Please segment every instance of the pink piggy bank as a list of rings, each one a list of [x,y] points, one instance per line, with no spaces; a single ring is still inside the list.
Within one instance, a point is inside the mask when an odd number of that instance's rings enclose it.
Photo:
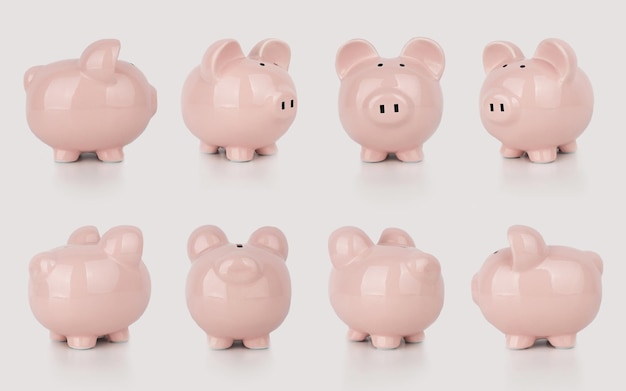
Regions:
[[[480,111],[481,119],[487,131],[502,143],[501,154],[507,158],[517,158],[526,153],[532,162],[547,163],[555,160],[559,151],[565,153],[574,152],[577,147],[576,140],[583,132],[591,120],[594,100],[591,84],[584,72],[578,67],[576,54],[567,43],[557,39],[546,39],[540,43],[532,59],[525,59],[523,54],[517,46],[509,42],[493,42],[486,46],[483,55],[484,68],[487,75],[480,94]]]
[[[329,239],[329,252],[334,268],[331,274],[329,288],[330,301],[336,313],[349,327],[348,338],[353,341],[362,341],[371,335],[371,342],[376,348],[391,349],[396,348],[401,344],[403,337],[406,342],[421,342],[424,338],[424,330],[436,320],[443,306],[444,294],[444,287],[439,263],[436,258],[415,248],[413,241],[405,231],[395,228],[387,228],[381,235],[379,242],[375,245],[363,231],[354,227],[343,227],[332,233]]]
[[[182,113],[185,124],[193,134],[201,140],[201,151],[207,153],[216,153],[221,146],[225,150],[227,158],[232,161],[251,161],[255,152],[260,155],[271,155],[277,151],[276,142],[289,128],[296,116],[296,93],[293,81],[287,72],[290,61],[291,53],[288,45],[280,40],[268,39],[259,42],[246,57],[237,41],[230,39],[224,39],[216,42],[207,49],[199,66],[192,70],[184,85],[182,93]]]
[[[97,229],[91,226],[86,226],[75,231],[70,237],[67,245],[36,255],[31,261],[29,267],[30,276],[29,291],[30,306],[37,320],[50,331],[51,339],[66,342],[73,349],[88,349],[95,346],[98,338],[105,336],[112,342],[127,341],[129,336],[128,326],[140,318],[148,304],[150,296],[150,279],[148,271],[141,258],[143,245],[142,233],[138,228],[129,226],[120,226],[111,229],[100,238]]]
[[[288,250],[286,238],[281,231],[273,227],[263,227],[255,231],[246,244],[230,244],[222,230],[214,226],[203,226],[196,229],[191,235],[188,242],[188,254],[192,264],[186,284],[186,296],[188,308],[193,319],[207,333],[209,345],[216,350],[230,348],[235,340],[241,340],[245,347],[253,349],[269,348],[269,334],[283,322],[289,311],[291,296],[290,278],[285,262]]]
[[[343,45],[339,50],[336,57],[336,70],[341,82],[339,94],[339,112],[341,123],[350,137],[362,146],[361,159],[366,162],[377,162],[385,160],[389,153],[394,153],[399,160],[407,162],[417,162],[423,159],[422,146],[435,132],[441,120],[443,105],[442,91],[439,82],[445,67],[444,53],[437,43],[427,38],[414,38],[405,45],[399,57],[391,59],[381,58],[374,47],[366,40],[352,40]]]
[[[547,246],[538,232],[527,226],[511,226],[508,231],[509,248],[502,249],[489,256],[472,281],[472,297],[488,321],[505,334],[507,347],[513,349],[524,349],[533,345],[537,339],[547,339],[552,346],[559,348],[570,348],[575,345],[577,333],[585,327],[595,318],[600,306],[602,293],[601,278],[603,267],[602,260],[596,253],[560,246]]]
[[[45,143],[53,148],[55,160],[59,162],[72,162],[77,160],[82,152],[95,152],[100,160],[108,162],[118,162],[123,160],[123,147],[137,138],[144,130],[157,108],[157,92],[148,82],[143,74],[132,64],[118,60],[120,41],[112,39],[106,39],[94,42],[86,48],[79,59],[65,60],[42,66],[36,66],[29,69],[24,76],[24,87],[27,95],[26,108],[27,121],[34,134]]]

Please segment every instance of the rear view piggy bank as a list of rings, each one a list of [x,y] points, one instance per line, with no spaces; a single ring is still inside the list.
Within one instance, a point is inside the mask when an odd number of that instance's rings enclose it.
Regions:
[[[331,260],[334,266],[330,279],[329,289],[330,301],[336,313],[349,327],[348,338],[354,341],[364,341],[369,335],[375,348],[391,349],[399,347],[403,338],[407,342],[421,342],[424,338],[424,330],[438,318],[444,302],[444,287],[439,264],[436,258],[415,248],[413,241],[406,232],[395,228],[388,228],[382,234],[376,246],[363,231],[354,227],[343,227],[332,233],[329,240],[329,251]]]
[[[87,47],[79,59],[66,60],[30,68],[24,76],[24,85],[27,97],[26,106],[27,121],[34,134],[45,143],[53,148],[55,160],[59,162],[72,162],[77,160],[82,152],[95,152],[100,160],[108,162],[118,162],[123,160],[123,147],[137,138],[144,130],[157,108],[157,92],[148,82],[143,74],[132,64],[118,60],[120,41],[112,39],[105,39],[93,43]]]
[[[193,319],[207,333],[209,345],[216,350],[230,348],[235,340],[241,340],[245,347],[253,349],[269,348],[269,334],[281,324],[288,314],[291,297],[291,287],[289,274],[285,262],[288,250],[287,241],[281,231],[273,227],[263,227],[254,232],[246,244],[230,244],[222,230],[214,226],[203,226],[196,229],[191,235],[188,242],[188,253],[192,266],[189,272],[186,287],[186,296],[188,308]]]
[[[511,226],[508,231],[509,248],[502,249],[489,256],[472,281],[472,297],[488,321],[505,334],[507,347],[514,349],[524,349],[532,346],[537,339],[547,339],[552,346],[559,348],[570,348],[575,345],[577,333],[584,328],[595,318],[600,306],[602,293],[601,280],[603,266],[601,258],[595,253],[561,246],[547,246],[538,232],[526,226]]]
[[[336,70],[341,82],[339,94],[339,113],[341,122],[348,135],[362,147],[361,160],[367,162],[377,162],[385,160],[389,153],[394,153],[399,160],[407,162],[417,162],[423,159],[422,146],[435,132],[441,120],[443,105],[442,91],[439,82],[445,67],[444,53],[438,44],[428,38],[414,38],[405,45],[399,57],[391,59],[381,58],[374,47],[366,40],[353,40],[348,42],[339,49],[336,59]]]
[[[287,71],[289,66],[291,54],[289,46],[280,40],[268,39],[259,42],[246,57],[237,41],[230,39],[224,39],[216,42],[207,49],[199,66],[192,70],[184,85],[182,93],[182,113],[185,124],[193,134],[201,140],[201,151],[207,153],[216,153],[220,147],[225,149],[226,157],[232,161],[249,161],[253,159],[255,152],[260,155],[270,155],[277,151],[276,142],[289,128],[296,116],[297,104],[295,86]]]
[[[110,342],[127,341],[129,336],[128,326],[140,318],[148,304],[150,296],[150,279],[148,271],[141,258],[143,245],[142,235],[139,229],[129,226],[113,227],[100,238],[96,227],[87,226],[76,230],[70,237],[67,245],[37,255],[31,260],[29,268],[30,275],[29,292],[30,306],[37,320],[50,331],[50,335],[53,340],[66,341],[69,346],[76,349],[88,349],[94,347],[99,337],[107,337]]]
[[[526,153],[532,162],[547,163],[556,160],[558,150],[565,153],[574,152],[577,147],[576,140],[583,132],[591,120],[594,101],[592,87],[585,73],[578,67],[576,54],[567,43],[557,39],[546,39],[539,44],[533,58],[525,59],[523,54],[517,46],[509,42],[493,42],[486,46],[483,53],[483,65],[487,75],[480,94],[480,115],[486,130],[502,143],[501,154],[507,158],[517,158]]]

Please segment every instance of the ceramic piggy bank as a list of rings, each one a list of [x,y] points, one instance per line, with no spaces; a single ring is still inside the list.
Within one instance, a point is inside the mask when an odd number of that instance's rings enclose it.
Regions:
[[[526,59],[519,48],[511,42],[493,42],[486,46],[483,53],[483,65],[487,75],[480,94],[480,115],[486,130],[502,143],[501,154],[507,158],[517,158],[526,153],[532,162],[547,163],[555,160],[559,151],[565,153],[574,152],[577,147],[576,140],[583,132],[591,120],[594,100],[591,84],[584,72],[578,67],[576,54],[568,44],[558,39],[546,39],[539,44],[533,58]]]
[[[421,342],[424,338],[424,330],[436,320],[442,308],[444,299],[444,287],[439,263],[436,258],[415,248],[413,241],[406,232],[395,228],[388,228],[382,233],[378,244],[374,244],[362,230],[354,227],[343,227],[332,233],[329,239],[329,254],[334,267],[330,277],[329,292],[331,304],[337,314],[349,327],[348,338],[354,341],[364,341],[369,335],[373,345],[378,348],[389,349],[397,348],[401,344],[403,337],[406,342]]]
[[[526,226],[511,226],[508,231],[509,248],[502,249],[489,256],[472,281],[472,297],[488,321],[505,334],[507,347],[514,349],[524,349],[532,346],[537,339],[547,339],[552,346],[559,348],[570,348],[575,345],[577,333],[589,324],[595,317],[599,309],[602,295],[601,278],[603,267],[602,259],[595,253],[561,246],[547,246],[538,232]]]
[[[207,49],[199,66],[192,70],[184,85],[182,93],[182,111],[184,122],[193,134],[201,140],[201,151],[207,153],[216,153],[220,147],[225,149],[226,157],[232,161],[251,161],[255,152],[260,155],[274,154],[277,148],[275,143],[289,128],[296,116],[297,101],[294,83],[288,73],[291,54],[289,46],[280,40],[268,39],[259,42],[246,57],[237,41],[230,39],[224,39],[216,42]]]
[[[397,159],[407,162],[417,162],[423,159],[422,147],[425,141],[431,137],[438,127],[442,115],[443,103],[442,93],[439,82],[445,67],[444,53],[438,44],[428,38],[414,38],[405,45],[399,57],[391,59],[381,58],[374,47],[366,40],[352,40],[343,45],[339,50],[336,57],[336,70],[341,82],[339,94],[339,113],[341,122],[348,135],[362,147],[361,160],[367,162],[377,162],[385,160],[389,153],[395,153]]]
[[[34,66],[27,71],[24,77],[24,87],[26,91],[26,114],[28,123],[34,134],[46,144],[53,148],[55,160],[59,162],[72,162],[77,160],[82,152],[95,152],[100,160],[108,162],[118,162],[123,160],[123,147],[137,138],[144,130],[157,108],[157,92],[148,82],[142,72],[132,64],[118,60],[120,41],[112,39],[105,39],[93,43],[86,48],[79,59],[61,61],[42,66]]]
[[[150,296],[150,279],[148,271],[141,258],[143,245],[142,233],[138,228],[129,226],[120,226],[111,229],[100,238],[97,229],[91,226],[86,226],[75,231],[70,237],[67,245],[36,255],[31,261],[29,267],[30,276],[29,291],[30,306],[37,320],[50,331],[50,335],[53,340],[66,341],[69,346],[76,349],[88,349],[94,347],[99,337],[107,337],[110,342],[127,341],[129,336],[128,326],[140,318],[148,304]]]
[[[230,244],[222,230],[214,226],[203,226],[196,229],[191,235],[188,242],[188,254],[192,264],[186,284],[186,296],[188,308],[193,319],[207,333],[209,345],[216,350],[230,348],[235,340],[241,340],[245,347],[253,349],[269,348],[269,334],[283,322],[289,311],[291,296],[290,278],[285,262],[288,250],[286,238],[281,231],[273,227],[263,227],[254,232],[246,244]]]

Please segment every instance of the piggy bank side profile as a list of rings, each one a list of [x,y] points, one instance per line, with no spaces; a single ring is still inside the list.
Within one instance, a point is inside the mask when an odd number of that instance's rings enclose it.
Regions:
[[[290,63],[291,53],[289,46],[282,41],[275,39],[267,39],[258,43],[246,58],[237,40],[225,39],[216,42],[209,47],[203,57],[200,65],[192,70],[184,84],[182,92],[182,116],[187,127],[201,141],[200,150],[205,153],[217,153],[220,148],[224,148],[228,160],[241,162],[253,160],[255,152],[260,155],[271,155],[277,151],[276,142],[289,128],[296,116],[297,102],[295,86],[287,71]]]
[[[270,343],[269,334],[283,322],[289,311],[291,296],[291,286],[289,274],[285,262],[288,251],[287,240],[281,231],[273,227],[261,227],[253,233],[246,244],[230,244],[224,234],[218,227],[208,225],[197,228],[191,235],[188,242],[188,254],[192,263],[186,283],[186,297],[188,308],[193,319],[207,335],[209,344],[214,349],[227,349],[237,340],[241,341],[246,348],[261,349],[268,348]]]
[[[483,53],[483,65],[487,75],[480,93],[480,114],[482,122],[487,131],[502,143],[501,154],[507,158],[517,158],[526,153],[530,161],[540,163],[553,162],[557,157],[557,152],[570,153],[577,150],[577,139],[587,127],[592,117],[594,99],[591,83],[585,74],[578,66],[578,60],[572,48],[564,41],[557,39],[546,39],[539,44],[533,58],[526,59],[520,49],[513,43],[501,41],[493,42],[486,46]]]
[[[29,300],[32,311],[37,320],[50,331],[52,340],[65,341],[73,349],[88,349],[95,346],[98,338],[106,336],[110,342],[128,341],[129,335],[128,327],[140,318],[148,304],[150,296],[150,279],[148,271],[141,258],[143,246],[143,240],[141,232],[138,228],[130,226],[121,226],[110,229],[101,239],[96,227],[86,226],[75,231],[69,239],[67,245],[36,255],[31,261],[29,267]]]
[[[427,38],[413,38],[405,45],[399,57],[389,59],[380,57],[374,47],[367,41],[358,39],[349,41],[338,50],[336,58],[336,70],[341,82],[339,93],[339,114],[342,125],[349,136],[361,146],[361,160],[365,162],[378,162],[384,160],[393,152],[400,161],[409,162],[420,162],[423,158],[422,146],[434,133],[438,127],[442,116],[443,106],[442,92],[439,82],[445,67],[444,53],[437,43]]]
[[[157,108],[157,92],[148,82],[143,74],[132,64],[119,60],[120,42],[114,39],[106,39],[94,42],[86,48],[79,59],[66,60],[30,68],[24,76],[24,87],[26,91],[26,116],[30,129],[43,142],[53,148],[54,158],[57,162],[72,162],[78,160],[82,152],[95,152],[99,160],[110,162],[118,162],[123,160],[123,147],[137,138],[144,130]]]
[[[425,336],[423,331],[437,319],[443,306],[444,294],[444,286],[439,263],[436,258],[415,248],[413,241],[407,233],[397,228],[388,228],[383,232],[376,246],[363,231],[355,227],[343,227],[332,233],[329,239],[329,254],[334,267],[331,273],[329,287],[330,302],[339,318],[349,326],[348,338],[353,341],[364,341],[369,335],[374,348],[393,349],[399,347],[403,339],[407,342],[421,342]]]
[[[577,333],[587,326],[595,318],[600,306],[602,294],[601,278],[603,267],[602,259],[594,252],[584,251],[562,246],[547,246],[539,233],[532,228],[518,225],[510,227],[508,231],[509,248],[501,249],[488,257],[479,271],[472,279],[472,298],[480,308],[485,318],[506,336],[506,347],[513,349],[524,349],[532,346],[537,339],[547,339],[552,346],[559,348],[570,348],[575,346]]]

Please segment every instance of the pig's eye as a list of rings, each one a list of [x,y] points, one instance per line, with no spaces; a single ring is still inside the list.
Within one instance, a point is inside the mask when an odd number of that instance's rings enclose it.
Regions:
[[[508,64],[504,64],[502,67],[504,68],[508,66]]]
[[[401,67],[405,67],[405,64],[401,63],[398,65]]]
[[[265,66],[265,63],[261,62],[260,65],[261,66]]]
[[[495,250],[497,251],[493,252],[493,254],[497,254],[499,251],[500,250]]]
[[[523,64],[519,66],[521,67],[519,68],[524,68],[527,66]]]
[[[384,65],[382,63],[378,63],[377,65],[378,67],[382,67]]]

